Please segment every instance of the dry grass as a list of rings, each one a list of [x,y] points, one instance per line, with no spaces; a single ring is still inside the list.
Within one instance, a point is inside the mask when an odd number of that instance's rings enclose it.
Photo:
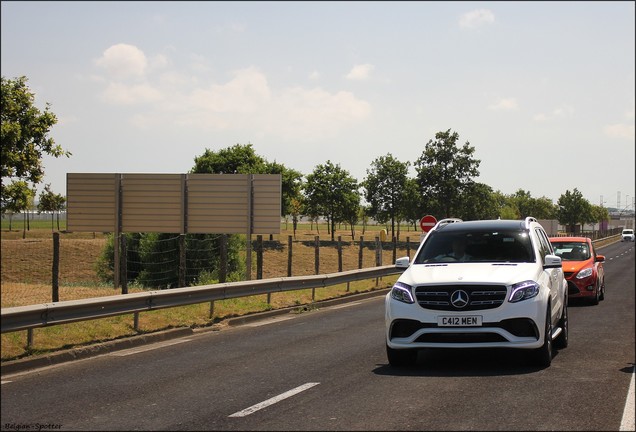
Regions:
[[[211,317],[211,304],[207,303],[140,313],[137,330],[134,326],[134,315],[127,315],[35,329],[32,345],[27,347],[27,331],[3,334],[1,350],[2,361],[144,333],[170,328],[187,326],[192,327],[213,325],[229,317],[267,310],[308,304],[312,303],[312,290],[271,294],[269,304],[265,295],[219,301],[215,302]],[[50,229],[31,229],[24,240],[21,232],[2,230],[2,270],[0,291],[2,299],[2,308],[51,302],[52,235]],[[106,241],[102,234],[75,233],[60,235],[61,260],[60,265],[60,301],[120,294],[111,286],[100,285],[93,266]],[[319,252],[319,273],[333,273],[338,271],[338,251],[324,227],[319,232],[306,227],[297,230],[293,246],[292,275],[298,276],[315,274],[315,257],[314,238],[318,234],[322,243]],[[288,255],[287,241],[292,232],[283,229],[279,235],[273,235],[273,243],[266,237],[263,257],[263,279],[287,276]],[[315,290],[315,301],[391,286],[396,276],[383,279],[377,287],[375,279]],[[336,231],[336,238],[342,236],[343,270],[358,269],[359,244],[351,242],[351,231]],[[375,267],[375,250],[370,248],[381,227],[373,227],[364,234],[363,267]],[[392,250],[383,250],[382,265],[392,263]],[[419,234],[412,231],[402,233],[402,238],[409,236],[412,242],[419,240]],[[256,279],[256,258],[253,254],[252,278]],[[405,247],[398,249],[397,256],[407,255]],[[141,292],[139,288],[129,287],[129,292]],[[362,231],[358,231],[355,238],[357,242]],[[417,243],[411,243],[412,254]]]

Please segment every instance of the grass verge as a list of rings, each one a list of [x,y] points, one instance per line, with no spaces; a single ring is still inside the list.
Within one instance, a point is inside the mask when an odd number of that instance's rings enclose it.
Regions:
[[[308,289],[289,292],[271,294],[268,304],[267,295],[261,295],[216,301],[211,308],[211,302],[139,313],[137,330],[134,325],[134,313],[112,317],[33,329],[33,339],[31,345],[27,344],[27,331],[12,332],[1,335],[1,358],[3,362],[31,356],[44,354],[60,350],[89,345],[152,332],[181,327],[206,327],[221,323],[228,318],[275,309],[307,305],[320,301],[368,291],[390,287],[397,280],[397,275],[379,278],[378,284],[374,279],[315,289],[312,301],[312,289]]]

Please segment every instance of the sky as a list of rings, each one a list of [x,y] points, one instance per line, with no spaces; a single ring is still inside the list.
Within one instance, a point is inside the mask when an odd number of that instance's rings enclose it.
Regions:
[[[307,175],[329,160],[362,182],[375,159],[389,155],[411,164],[411,176],[415,176],[415,163],[436,133],[450,130],[459,134],[458,149],[466,143],[475,148],[474,158],[480,161],[477,181],[508,195],[520,190],[556,201],[567,191],[578,190],[591,204],[632,209],[635,190],[635,1],[438,2],[432,1],[275,2],[167,1],[119,2],[1,1],[1,72],[9,80],[24,75],[41,111],[48,104],[59,119],[49,135],[73,156],[66,158],[44,157],[45,179],[54,193],[66,195],[66,173],[188,173],[203,153],[251,143],[257,155]]]

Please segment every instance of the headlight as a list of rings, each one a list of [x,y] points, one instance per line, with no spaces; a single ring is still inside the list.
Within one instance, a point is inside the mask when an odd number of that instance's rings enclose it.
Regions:
[[[400,282],[396,282],[393,287],[391,291],[391,297],[396,300],[402,302],[410,304],[414,303],[414,300],[411,294],[411,289],[412,287],[406,284]]]
[[[511,294],[509,300],[510,303],[526,300],[534,297],[538,295],[540,288],[539,284],[533,281],[525,281],[512,285],[511,290]]]
[[[576,278],[579,279],[583,279],[591,276],[593,272],[593,271],[592,267],[581,270],[577,275]]]

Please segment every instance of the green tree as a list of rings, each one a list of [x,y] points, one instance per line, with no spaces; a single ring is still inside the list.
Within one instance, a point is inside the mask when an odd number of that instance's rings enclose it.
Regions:
[[[571,192],[568,190],[558,198],[558,204],[559,208],[556,215],[557,219],[560,224],[568,226],[568,232],[575,233],[575,226],[580,223],[581,224],[588,222],[592,219],[591,215],[592,207],[590,203],[583,197],[581,192],[576,188]]]
[[[1,126],[0,139],[1,143],[0,158],[0,176],[2,180],[0,184],[0,194],[2,201],[8,199],[5,178],[22,180],[35,184],[40,183],[44,175],[44,168],[42,164],[42,155],[48,155],[56,157],[72,155],[64,150],[49,136],[50,130],[57,121],[56,116],[50,110],[50,106],[48,102],[44,111],[40,111],[34,104],[35,97],[27,85],[27,78],[23,76],[15,79],[7,79],[3,76],[1,80]]]
[[[464,220],[479,220],[496,219],[499,214],[499,207],[497,203],[496,197],[493,192],[491,187],[484,183],[468,183],[462,192],[460,203],[458,207],[459,211],[458,216]]]
[[[370,210],[373,217],[380,222],[391,220],[391,236],[396,237],[395,229],[396,219],[399,224],[402,214],[400,210],[404,205],[406,199],[409,162],[400,162],[389,153],[385,156],[379,157],[373,161],[371,169],[367,169],[367,176],[362,184],[365,190],[365,197],[370,206]]]
[[[307,180],[305,186],[305,195],[310,214],[313,213],[327,218],[331,234],[331,239],[333,242],[335,235],[335,224],[339,222],[347,222],[354,207],[359,206],[360,196],[358,190],[358,184],[356,180],[350,176],[349,172],[341,168],[339,164],[334,165],[330,160],[323,164],[319,164],[312,173],[307,176]]]
[[[291,214],[292,210],[292,200],[298,200],[302,198],[303,176],[299,171],[288,168],[281,164],[274,162],[267,162],[265,170],[267,174],[281,174],[281,216],[286,216]]]
[[[2,206],[2,213],[8,212],[11,216],[15,213],[23,213],[25,219],[23,227],[23,238],[26,238],[27,220],[28,215],[26,211],[29,207],[35,194],[34,190],[30,188],[27,182],[22,180],[18,180],[13,182],[6,187],[5,192],[5,199]],[[10,231],[11,229],[11,218],[10,220]]]
[[[243,145],[238,144],[217,151],[213,151],[206,149],[202,155],[194,158],[195,164],[190,173],[236,174],[263,174],[267,173],[267,161],[263,158],[255,153],[252,144]]]
[[[413,226],[414,230],[419,230],[419,221],[424,215],[423,213],[421,196],[418,183],[415,178],[408,178],[405,184],[402,204],[400,208],[400,218],[406,221]]]
[[[528,216],[532,216],[538,219],[551,219],[555,218],[556,212],[556,207],[549,198],[544,197],[540,198],[532,198],[530,191],[525,191],[519,188],[515,193],[509,197],[509,203],[517,208],[519,214],[519,218],[524,218]]]
[[[50,184],[46,184],[43,191],[39,194],[39,202],[37,206],[38,212],[48,211],[51,212],[51,226],[52,232],[54,229],[54,215],[58,214],[57,215],[57,228],[59,232],[59,212],[64,209],[65,204],[67,200],[62,195],[53,193],[50,188]]]
[[[590,213],[592,219],[589,223],[597,223],[601,224],[601,231],[602,229],[602,222],[607,221],[611,218],[610,217],[608,209],[602,206],[598,205],[592,205]]]
[[[415,163],[418,181],[425,203],[434,209],[433,214],[444,217],[451,217],[457,215],[461,210],[461,198],[466,189],[472,184],[473,178],[479,175],[478,169],[480,161],[473,157],[475,150],[467,141],[463,146],[459,147],[457,143],[459,135],[449,129],[445,132],[439,132],[435,135],[435,139],[428,142],[422,154]]]
[[[289,209],[290,207],[289,213],[292,218],[293,234],[295,240],[296,237],[296,232],[298,225],[299,219],[304,211],[303,196],[291,199]]]

